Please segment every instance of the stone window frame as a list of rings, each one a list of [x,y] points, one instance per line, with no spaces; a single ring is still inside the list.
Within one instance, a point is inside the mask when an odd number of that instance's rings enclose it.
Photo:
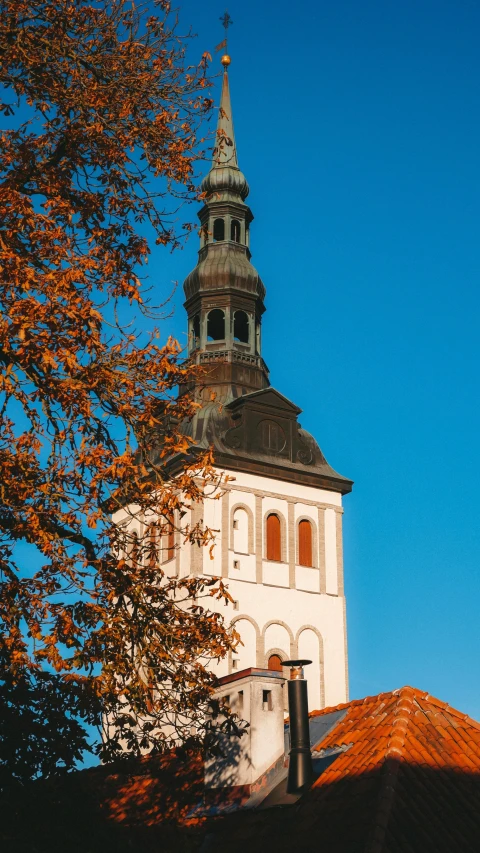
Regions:
[[[126,540],[130,534],[129,529],[131,525],[131,520],[129,516],[127,516],[117,523],[117,527],[122,530],[122,532],[125,536]],[[123,544],[124,547],[119,548],[117,556],[119,560],[122,559],[126,562],[128,558],[129,552],[129,546],[127,540]],[[134,519],[134,524],[136,521]]]
[[[176,558],[178,547],[177,515],[174,509],[172,513],[173,519],[173,556],[168,558],[168,533],[162,533],[159,537],[159,548],[160,554],[159,565],[164,565],[168,563],[172,563]],[[161,513],[157,518],[157,524],[162,525],[168,523],[166,518]]]
[[[274,507],[270,507],[263,515],[263,538],[262,557],[264,561],[271,563],[284,564],[288,564],[288,528],[286,519],[282,511]],[[267,555],[267,518],[271,515],[277,515],[280,521],[281,549],[281,557],[280,561],[276,561],[268,560]]]
[[[229,525],[229,549],[234,553],[244,554],[246,552],[234,552],[234,540],[233,525],[235,512],[239,509],[246,511],[248,519],[248,550],[247,555],[255,554],[254,516],[252,509],[246,504],[241,502],[237,502],[230,508]]]
[[[273,625],[278,625],[286,630],[290,641],[290,651],[291,659],[297,658],[297,647],[294,633],[288,624],[284,621],[275,617],[264,624],[261,634],[264,650],[265,648],[265,637],[267,629]],[[264,653],[264,657],[266,660],[265,653]]]
[[[294,538],[295,556],[295,567],[306,568],[319,569],[318,526],[313,517],[306,514],[303,514],[295,519],[295,534]],[[304,566],[299,563],[299,525],[301,521],[307,521],[311,524],[312,530],[312,566]]]
[[[277,655],[283,661],[288,659],[284,650],[276,647],[272,647],[265,653],[264,660],[264,668],[268,670],[268,664],[269,658],[273,655]],[[287,684],[288,676],[283,671],[283,675],[285,679],[283,686],[284,693],[283,694],[283,701],[284,711],[288,713],[289,709],[288,702],[288,690],[286,684]]]
[[[287,653],[282,649],[276,647],[272,647],[265,652],[264,657],[264,668],[268,670],[268,664],[269,658],[273,655],[277,655],[282,661],[288,659]]]
[[[250,623],[254,627],[256,636],[256,661],[249,666],[262,667],[263,653],[263,635],[259,625],[252,617],[246,614],[239,614],[233,618],[230,623],[230,627],[234,627],[238,621],[244,620]],[[232,650],[228,650],[227,658],[228,674],[235,672],[232,667],[233,655]]]
[[[317,636],[319,647],[319,658],[320,680],[320,709],[318,710],[325,708],[325,642],[322,634],[318,628],[310,624],[303,624],[298,630],[295,636],[295,655],[298,656],[298,648],[300,636],[303,631],[310,630]],[[308,681],[308,669],[307,671],[306,677]]]

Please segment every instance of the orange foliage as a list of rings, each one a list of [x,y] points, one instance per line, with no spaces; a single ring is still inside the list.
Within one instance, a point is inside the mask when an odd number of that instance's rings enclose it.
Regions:
[[[11,712],[12,726],[31,695],[32,731],[26,725],[8,759],[21,779],[54,771],[59,763],[71,768],[86,745],[83,728],[72,734],[69,717],[101,726],[102,712],[109,716],[102,753],[107,760],[122,750],[135,753],[163,748],[192,734],[203,737],[204,710],[214,681],[204,664],[225,655],[233,641],[221,618],[202,606],[201,597],[230,598],[220,581],[196,578],[166,579],[154,552],[156,537],[142,535],[155,522],[162,529],[175,516],[179,539],[201,545],[212,542],[212,532],[184,522],[188,508],[220,485],[209,453],[193,459],[172,485],[165,465],[172,455],[190,451],[180,425],[194,414],[196,404],[187,394],[177,397],[177,388],[195,379],[194,368],[180,361],[180,346],[171,338],[160,347],[156,330],[145,340],[119,322],[123,311],[153,314],[140,273],[150,254],[144,226],[164,245],[176,246],[180,238],[164,209],[166,199],[194,197],[193,167],[197,158],[197,127],[210,106],[205,56],[197,67],[184,68],[184,46],[171,25],[169,3],[160,0],[138,5],[121,0],[0,0],[1,109],[12,126],[0,134],[0,388],[2,411],[0,438],[1,699]],[[112,509],[134,504],[139,542],[132,548],[132,532],[111,521]],[[167,719],[174,725],[167,741],[157,727]],[[45,747],[40,749],[34,726],[41,723]],[[60,697],[52,723],[50,696]],[[36,559],[18,545],[34,547]]]

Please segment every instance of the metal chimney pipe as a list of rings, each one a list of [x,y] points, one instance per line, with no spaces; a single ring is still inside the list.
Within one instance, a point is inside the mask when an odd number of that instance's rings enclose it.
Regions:
[[[303,667],[311,663],[311,660],[292,660],[283,662],[283,666],[290,666],[290,678],[288,682],[288,695],[290,726],[290,760],[288,774],[287,793],[300,793],[305,789],[310,786],[313,780],[313,768],[311,755],[309,727],[307,682],[304,677]]]

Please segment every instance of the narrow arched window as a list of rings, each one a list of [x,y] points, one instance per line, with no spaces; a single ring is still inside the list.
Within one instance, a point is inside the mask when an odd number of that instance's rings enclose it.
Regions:
[[[208,341],[225,340],[225,313],[220,309],[214,309],[207,315],[207,337]]]
[[[234,218],[231,222],[231,233],[230,240],[236,242],[240,242],[240,222]]]
[[[150,567],[155,567],[157,564],[158,555],[157,557],[158,533],[156,522],[149,525],[147,539],[147,562]]]
[[[281,525],[279,516],[273,513],[268,515],[266,523],[266,552],[267,560],[274,561],[281,561]]]
[[[268,662],[268,670],[279,672],[283,672],[282,661],[278,654],[274,654],[269,657]]]
[[[312,524],[307,520],[301,520],[298,526],[298,542],[299,564],[306,567],[312,567],[313,563],[312,557],[313,555],[312,538]]]
[[[256,322],[255,333],[255,340],[256,354],[260,356],[261,346],[261,330],[260,323]]]
[[[223,241],[225,238],[225,224],[223,218],[218,218],[214,220],[213,231],[213,238],[215,242],[219,241]]]
[[[127,563],[133,570],[139,566],[140,558],[140,542],[139,538],[138,533],[134,530],[131,535],[128,545],[127,551],[128,557]]]
[[[237,309],[234,314],[234,340],[240,342],[249,344],[249,318],[246,312]]]
[[[235,510],[233,518],[233,548],[235,553],[244,554],[248,554],[249,552],[248,542],[249,538],[249,521],[247,513],[242,507]]]
[[[170,561],[174,558],[175,550],[175,536],[174,517],[173,513],[169,513],[167,517],[167,521],[164,530],[165,538],[166,558],[165,556],[166,561]]]

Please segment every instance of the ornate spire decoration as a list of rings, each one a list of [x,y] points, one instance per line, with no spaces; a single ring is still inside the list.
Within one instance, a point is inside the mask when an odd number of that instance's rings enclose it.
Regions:
[[[228,28],[233,24],[233,20],[226,9],[224,13],[219,19],[225,31],[225,36],[223,41],[216,47],[216,52],[223,48],[225,52],[222,58],[222,63],[226,68],[230,63],[230,58],[228,54]]]
[[[216,138],[216,144],[213,153],[213,160],[212,167],[231,166],[238,169],[238,164],[230,96],[229,85],[228,71],[225,65],[225,59],[230,57],[224,56],[222,59],[225,69],[223,75],[222,89],[218,119]]]
[[[232,193],[240,196],[242,201],[247,197],[249,190],[248,184],[244,175],[239,168],[235,137],[229,84],[228,67],[231,63],[231,57],[227,54],[223,54],[221,61],[224,68],[220,103],[219,107],[215,145],[213,151],[211,170],[202,182],[201,189],[208,194],[217,193]],[[217,47],[217,49],[223,48],[227,43],[226,37]]]
[[[228,53],[228,28],[233,22],[227,9],[220,20],[225,30],[225,37],[215,50],[224,49],[221,61],[224,68],[222,89],[217,127],[216,144],[213,154],[213,167],[228,165],[238,168],[236,148],[233,124],[228,77],[228,68],[231,63],[231,59]]]
[[[224,52],[221,61],[224,69],[215,143],[210,171],[202,181],[201,188],[205,202],[198,215],[201,223],[199,259],[197,265],[184,282],[185,304],[189,320],[189,354],[197,363],[209,365],[207,394],[214,390],[218,398],[226,401],[269,386],[268,371],[261,356],[260,329],[264,307],[265,289],[258,273],[250,261],[250,226],[253,216],[245,201],[249,191],[247,180],[239,167],[234,133],[228,71],[230,56]],[[226,32],[232,21],[226,12],[221,20]],[[217,46],[217,50],[226,49],[227,37]]]

